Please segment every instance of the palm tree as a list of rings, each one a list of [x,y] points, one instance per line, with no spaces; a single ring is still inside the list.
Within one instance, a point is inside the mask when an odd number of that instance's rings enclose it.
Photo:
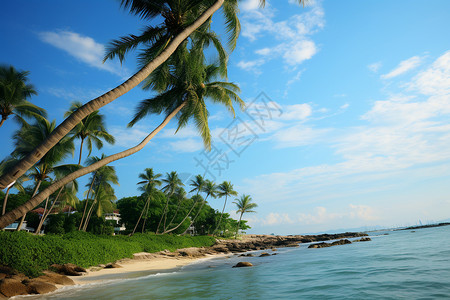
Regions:
[[[181,180],[178,176],[177,172],[173,171],[169,173],[166,173],[166,178],[161,181],[167,184],[163,186],[162,190],[166,195],[166,203],[158,225],[156,231],[158,234],[161,223],[164,218],[163,228],[163,231],[167,230],[166,229],[166,222],[168,210],[168,207],[171,196],[173,195],[177,188],[184,185]]]
[[[115,140],[114,137],[107,132],[103,115],[97,110],[86,117],[78,124],[75,127],[72,131],[72,136],[81,140],[80,150],[78,164],[81,164],[83,145],[86,140],[88,151],[88,156],[90,156],[92,149],[93,142],[97,149],[99,149],[103,147],[102,139],[110,144],[114,144]],[[73,102],[70,108],[64,115],[65,118],[70,117],[69,116],[82,106],[81,102]]]
[[[33,95],[37,95],[37,93],[32,85],[28,83],[28,79],[29,71],[18,71],[12,66],[0,65],[0,116],[1,114],[0,127],[1,127],[5,121],[10,115],[14,115],[14,119],[23,125],[28,124],[23,117],[31,117],[35,118],[46,117],[46,111],[43,109],[31,103],[27,99]]]
[[[186,198],[187,193],[186,192],[182,187],[178,187],[175,192],[174,195],[176,199],[178,199],[177,203],[177,207],[175,212],[172,218],[167,225],[167,227],[171,227],[170,226],[178,214],[179,208],[180,210],[181,205]],[[167,230],[166,228],[165,231]]]
[[[146,215],[142,227],[142,232],[144,232],[145,225],[145,221],[147,220],[151,197],[156,187],[161,185],[163,183],[157,178],[159,178],[163,175],[159,174],[154,174],[153,168],[146,168],[143,173],[139,174],[139,178],[143,180],[137,183],[138,185],[142,185],[138,188],[143,191],[146,195],[147,199],[138,220],[133,230],[132,234],[134,234],[141,219],[146,210]]]
[[[3,200],[2,211],[1,215],[4,215],[6,212],[6,207],[8,198],[11,188],[15,188],[20,192],[24,192],[23,182],[28,181],[30,178],[25,175],[22,175],[22,176],[8,186],[5,194],[5,198]],[[1,174],[7,170],[10,166],[14,164],[16,159],[12,158],[13,157],[9,157],[0,162],[0,174]]]
[[[171,56],[180,44],[184,41],[198,28],[209,19],[222,5],[226,29],[229,34],[229,45],[234,48],[240,29],[239,21],[237,17],[238,10],[237,5],[237,0],[217,0],[213,1],[195,0],[176,0],[156,1],[134,0],[121,0],[121,6],[125,9],[147,21],[153,21],[160,18],[167,29],[163,29],[168,40],[162,41],[159,37],[163,30],[158,31],[146,30],[142,36],[147,40],[142,39],[143,45],[155,49],[159,49],[152,60],[126,81],[117,87],[85,104],[63,121],[54,131],[52,135],[25,157],[6,173],[0,176],[0,189],[4,188],[27,171],[48,151],[71,130],[88,115],[118,98],[135,87],[151,74],[154,70]],[[119,58],[129,51],[135,49],[139,44],[135,40],[131,46],[115,52]],[[164,46],[155,46],[157,42],[165,42]],[[122,38],[123,43],[127,44],[127,38]],[[130,35],[128,39],[133,39],[137,36]],[[107,54],[106,59],[114,57]],[[182,3],[183,10],[179,9]]]
[[[237,192],[233,190],[233,186],[230,181],[225,181],[219,185],[218,188],[218,197],[224,197],[225,195],[225,200],[224,204],[223,209],[220,216],[219,221],[215,229],[213,234],[216,232],[219,227],[223,216],[227,201],[227,197],[230,196],[237,196]]]
[[[235,238],[237,237],[238,232],[240,225],[241,220],[244,213],[249,213],[254,212],[256,211],[252,210],[258,206],[256,203],[252,203],[252,198],[248,195],[243,194],[240,199],[235,199],[235,203],[238,209],[235,213],[240,213],[240,216],[236,231]]]
[[[206,195],[205,199],[203,200],[201,205],[199,209],[194,217],[191,221],[190,224],[183,234],[185,234],[187,231],[194,223],[199,215],[203,207],[206,202],[207,198],[210,196],[214,198],[218,197],[217,196],[217,185],[213,182],[209,180],[206,180],[203,187],[202,192],[204,192]]]
[[[42,157],[40,161],[34,167],[32,176],[33,176],[36,182],[34,191],[31,199],[35,196],[39,189],[40,184],[49,177],[52,172],[63,172],[63,170],[69,170],[73,172],[73,165],[68,165],[54,166],[59,162],[74,152],[73,139],[66,137]],[[46,118],[35,119],[35,123],[29,126],[25,126],[14,134],[15,148],[11,156],[20,158],[26,155],[37,145],[47,138],[55,128],[55,121],[49,122]],[[19,230],[25,218],[25,214],[24,214],[17,229]]]
[[[97,208],[97,215],[100,216],[105,207],[111,209],[111,201],[117,199],[114,195],[114,190],[111,185],[112,184],[118,185],[118,178],[115,171],[115,168],[111,166],[104,166],[97,169],[94,177],[92,187],[93,185],[92,191],[94,191],[94,199],[87,213],[82,229],[84,231],[86,231],[91,216],[96,205]]]

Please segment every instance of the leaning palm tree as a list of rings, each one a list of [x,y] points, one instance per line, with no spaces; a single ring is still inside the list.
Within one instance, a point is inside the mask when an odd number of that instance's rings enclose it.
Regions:
[[[24,118],[25,117],[39,118],[46,117],[46,111],[43,109],[33,104],[26,99],[30,98],[33,95],[37,95],[33,85],[28,83],[28,79],[29,71],[18,71],[12,66],[0,65],[0,116],[1,114],[0,127],[1,127],[8,117],[13,115],[15,120],[24,125],[28,124]]]
[[[213,182],[209,180],[206,180],[202,190],[206,195],[205,199],[203,200],[201,205],[199,209],[194,217],[191,221],[190,224],[183,234],[185,234],[188,230],[194,223],[198,217],[208,197],[211,196],[212,198],[216,198],[217,196],[217,185]]]
[[[59,142],[59,143],[43,156],[39,162],[34,166],[32,175],[36,182],[34,191],[31,199],[35,196],[39,189],[40,183],[50,177],[52,172],[66,170],[74,171],[73,165],[64,165],[57,166],[55,165],[71,154],[73,155],[74,150],[73,139],[66,137]],[[46,118],[35,119],[35,123],[29,126],[25,126],[15,133],[13,138],[15,141],[15,149],[12,153],[12,156],[20,158],[26,155],[37,145],[47,138],[55,128],[55,121],[49,122]],[[19,230],[25,218],[25,214],[24,214],[17,229]]]
[[[23,182],[27,181],[31,178],[25,175],[22,175],[22,176],[8,186],[5,194],[5,198],[3,200],[2,211],[1,215],[4,215],[6,212],[6,207],[8,199],[8,198],[11,188],[15,188],[16,189],[20,192],[24,192]],[[0,162],[0,174],[6,171],[9,167],[15,163],[15,159],[11,157],[9,157]]]
[[[156,233],[158,233],[162,222],[162,220],[164,220],[163,227],[163,231],[167,230],[166,229],[166,222],[168,210],[168,207],[171,196],[173,195],[177,188],[184,185],[181,180],[178,176],[177,172],[173,171],[169,173],[166,173],[166,178],[161,181],[165,183],[165,184],[162,189],[162,190],[166,195],[166,201],[164,209],[157,227]]]
[[[152,49],[156,50],[152,59],[142,68],[125,82],[101,96],[86,103],[62,122],[55,130],[52,135],[19,162],[5,174],[0,177],[0,189],[4,188],[27,171],[48,151],[83,119],[93,112],[113,101],[128,92],[139,84],[174,53],[178,46],[182,43],[205,22],[209,20],[216,11],[222,7],[231,50],[233,49],[240,31],[239,21],[237,17],[238,9],[236,0],[175,0],[157,1],[135,0],[121,0],[121,6],[137,16],[150,23],[154,23],[155,20],[162,20],[158,30],[154,30],[149,26],[140,37],[132,35],[121,40],[126,47],[121,47],[113,42],[112,48],[119,46],[118,50],[112,52],[104,58],[108,59],[117,56],[123,59],[126,52],[136,49],[141,44],[144,48],[142,53]],[[165,40],[161,39],[161,33],[165,33]]]
[[[86,141],[88,152],[88,156],[90,156],[92,149],[93,143],[97,149],[103,148],[103,140],[110,144],[114,144],[115,138],[107,132],[103,115],[98,112],[98,110],[93,112],[82,120],[81,122],[77,124],[71,132],[74,137],[80,139],[81,143],[80,148],[78,164],[81,165],[82,153],[84,142]],[[64,115],[64,117],[68,117],[83,105],[81,102],[73,102],[70,107],[68,111]]]
[[[145,225],[145,221],[147,220],[151,197],[156,187],[161,185],[163,183],[159,179],[162,175],[158,173],[156,175],[152,168],[145,168],[144,173],[138,174],[141,181],[137,183],[140,187],[138,188],[146,194],[147,199],[136,224],[131,234],[134,234],[143,215],[146,210],[146,214],[143,223],[142,228],[142,232],[144,232]]]
[[[223,208],[217,225],[215,229],[213,235],[217,231],[219,227],[223,216],[227,201],[227,197],[230,196],[237,196],[237,192],[233,189],[233,185],[229,181],[225,181],[219,185],[218,188],[218,194],[217,192],[218,197],[225,197],[225,200]]]
[[[252,210],[258,206],[256,203],[252,203],[252,198],[248,195],[242,195],[240,199],[235,199],[235,203],[238,209],[235,213],[240,213],[240,217],[238,223],[235,235],[235,239],[237,236],[243,213],[249,213],[254,212],[256,211]]]

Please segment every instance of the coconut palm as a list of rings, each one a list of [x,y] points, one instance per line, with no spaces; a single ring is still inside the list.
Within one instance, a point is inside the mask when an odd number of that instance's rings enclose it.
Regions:
[[[0,65],[0,116],[1,114],[0,128],[9,116],[13,115],[15,120],[24,125],[28,124],[23,117],[30,117],[35,118],[46,117],[46,111],[43,109],[29,102],[27,99],[33,95],[37,95],[33,85],[28,83],[28,79],[29,71],[18,71],[12,66]]]
[[[34,178],[36,183],[32,198],[34,197],[39,189],[40,184],[49,177],[54,172],[63,172],[63,170],[74,170],[73,165],[64,165],[56,166],[56,164],[66,158],[69,154],[73,154],[74,150],[73,139],[66,137],[59,142],[59,143],[43,156],[39,162],[33,167],[33,171],[30,175]],[[55,127],[55,121],[51,122],[44,118],[35,119],[35,123],[31,125],[22,127],[21,129],[14,134],[13,138],[15,142],[15,149],[12,153],[12,156],[20,158],[28,154],[35,147],[49,136]],[[25,214],[24,214],[17,229],[19,230],[25,218]]]
[[[214,231],[214,233],[216,232],[219,227],[223,216],[227,201],[227,197],[230,196],[237,196],[237,192],[235,190],[234,192],[233,186],[230,181],[225,181],[218,186],[218,191],[217,196],[221,198],[224,197],[225,197],[224,205],[222,211],[217,225]]]
[[[177,172],[173,171],[169,173],[166,173],[166,178],[161,181],[166,184],[163,186],[162,190],[166,195],[166,201],[163,213],[159,222],[157,228],[156,232],[158,233],[163,219],[164,219],[163,227],[163,231],[167,230],[166,229],[166,222],[168,210],[168,207],[171,196],[173,195],[177,188],[184,185],[181,180],[178,176]]]
[[[22,176],[8,186],[5,194],[5,198],[3,199],[2,212],[1,216],[2,214],[3,216],[6,212],[6,207],[8,198],[11,188],[15,188],[16,189],[20,192],[24,192],[23,182],[28,181],[30,178],[25,175],[22,175]],[[16,159],[12,158],[13,157],[9,157],[0,162],[0,174],[1,174],[6,171],[9,167],[15,163]]]
[[[240,217],[238,223],[236,231],[235,238],[237,237],[238,232],[240,225],[241,220],[244,213],[249,213],[254,212],[256,211],[252,210],[258,206],[256,203],[252,203],[252,198],[248,195],[243,194],[240,199],[235,199],[235,203],[238,209],[235,213],[240,213]]]
[[[213,182],[209,180],[205,180],[205,182],[202,190],[206,195],[205,199],[203,200],[201,205],[199,209],[194,217],[191,221],[190,224],[186,230],[183,234],[185,234],[187,231],[194,223],[199,215],[203,207],[206,202],[207,198],[210,196],[214,198],[218,197],[217,196],[217,185]]]
[[[85,232],[95,207],[97,207],[97,215],[100,216],[105,208],[112,209],[111,202],[117,198],[114,195],[114,190],[111,184],[115,184],[118,185],[118,178],[115,171],[115,168],[111,166],[104,166],[97,169],[93,178],[92,190],[94,195],[94,199],[86,215],[82,230]]]
[[[85,141],[87,146],[88,151],[88,156],[90,156],[92,149],[93,143],[97,149],[103,148],[103,140],[110,144],[114,144],[115,140],[114,137],[107,132],[103,115],[98,112],[98,110],[93,112],[82,120],[80,123],[75,126],[71,132],[73,137],[77,138],[81,140],[79,156],[78,164],[80,165],[81,163],[83,146]],[[82,102],[73,102],[68,111],[64,115],[65,118],[70,117],[69,116],[82,106]]]
[[[177,206],[176,210],[171,219],[167,225],[167,227],[171,227],[170,226],[178,214],[181,205],[186,198],[187,193],[186,192],[182,187],[178,187],[175,192],[174,195],[174,196],[177,200]],[[165,231],[167,230],[166,228]]]
[[[138,185],[142,185],[138,188],[145,193],[147,199],[138,220],[133,230],[132,234],[134,234],[141,219],[146,210],[146,215],[142,227],[142,233],[145,227],[145,222],[147,218],[150,204],[150,200],[153,193],[156,187],[161,185],[163,183],[159,179],[162,175],[158,173],[156,175],[152,168],[146,168],[143,173],[139,174],[139,178],[143,180],[137,183]]]
[[[48,151],[60,140],[70,132],[77,124],[94,111],[115,100],[135,87],[151,74],[158,66],[170,57],[181,43],[187,39],[190,35],[213,15],[222,5],[226,29],[229,34],[229,45],[234,48],[240,29],[239,21],[237,17],[238,10],[237,5],[237,0],[175,0],[157,1],[135,0],[121,0],[121,6],[146,21],[153,24],[155,20],[160,20],[167,28],[157,26],[158,30],[148,29],[141,35],[144,47],[156,50],[154,58],[129,79],[117,87],[85,104],[63,121],[54,131],[52,135],[25,157],[6,173],[0,176],[0,188],[4,188],[27,171]],[[106,59],[116,56],[120,58],[124,56],[126,52],[134,49],[140,44],[133,41],[132,46],[109,51],[115,55],[106,55]],[[128,39],[134,40],[137,36],[131,35],[126,38],[122,38],[122,42],[127,45]],[[159,38],[165,32],[166,41]],[[7,221],[4,217],[0,224]],[[144,37],[150,43],[144,43]],[[156,42],[164,44],[159,47]],[[112,50],[116,46],[113,41]]]

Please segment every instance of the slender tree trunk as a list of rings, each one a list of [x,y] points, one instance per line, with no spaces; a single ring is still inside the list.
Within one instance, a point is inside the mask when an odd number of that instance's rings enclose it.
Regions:
[[[94,206],[97,202],[97,197],[100,187],[100,185],[98,185],[96,191],[94,200],[86,216],[86,219],[82,230],[85,231],[87,230],[87,227],[90,220],[90,218],[92,214]]]
[[[209,195],[209,193],[205,198],[200,207],[200,208],[196,214],[194,218],[191,222],[190,224],[183,234],[187,234],[186,233],[190,226],[192,226],[192,225],[195,221],[199,215],[203,207],[206,202],[207,199]]]
[[[170,226],[174,220],[178,213],[179,209],[181,205],[181,199],[179,199],[177,206],[177,208],[174,215],[168,224],[167,227],[171,227]],[[164,228],[164,231],[168,230],[166,229],[168,228]]]
[[[93,186],[97,172],[95,172],[93,176],[93,178],[87,194],[86,201],[82,217],[78,230],[80,231],[82,227],[83,222],[85,217],[86,209],[88,205],[88,202],[89,196]]]
[[[155,69],[169,58],[175,51],[180,44],[200,26],[212,16],[223,4],[225,0],[218,0],[209,8],[193,23],[176,36],[160,54],[148,64],[122,84],[103,95],[88,102],[81,107],[67,118],[50,134],[48,138],[44,141],[6,173],[0,176],[0,189],[4,189],[7,185],[21,176],[37,162],[54,146],[76,126],[81,121],[88,115],[120,97],[135,87],[151,74]]]
[[[243,212],[241,212],[241,213],[237,227],[235,235],[235,240],[237,237],[238,232],[240,225],[241,220],[243,213]]]
[[[6,117],[5,119],[2,115],[2,118],[0,122],[0,128],[2,126],[6,119]]]
[[[142,217],[147,206],[148,202],[148,199],[145,203],[145,204],[138,219],[138,221],[137,221],[135,226],[131,234],[130,235],[130,236],[134,234]]]
[[[10,185],[7,189],[5,197],[3,201],[2,211],[2,215],[4,215],[6,213],[6,209],[7,201],[9,195],[10,189],[14,186],[12,185],[14,184]]]
[[[147,220],[149,211],[150,201],[151,200],[149,195],[148,200],[148,201],[146,213],[143,223],[142,229],[142,233],[144,233],[145,228],[145,224]]]
[[[215,233],[219,227],[223,216],[227,201],[227,194],[226,197],[223,209],[220,216],[219,221],[213,233],[214,236],[215,234]]]
[[[19,223],[17,229],[16,227],[16,231],[20,231],[21,226],[22,226],[24,221],[26,217],[26,213],[35,207],[42,202],[41,200],[41,202],[31,208],[26,212],[23,215]],[[38,191],[40,185],[42,181],[43,180],[39,180],[36,185],[35,190],[34,190],[30,200],[27,202],[31,201]],[[5,215],[1,217],[0,216],[0,220],[5,216],[6,216],[9,214],[5,214]],[[16,219],[20,217],[19,215],[18,217],[11,222],[11,223],[15,221]],[[0,229],[2,229],[5,228],[0,226]],[[5,227],[9,225],[8,223]]]
[[[191,208],[188,213],[180,223],[175,227],[171,229],[164,231],[163,234],[169,233],[175,230],[181,226],[191,213],[197,203],[197,201],[195,201],[195,202]],[[189,224],[188,229],[190,226]],[[182,233],[184,234],[187,232]]]
[[[47,213],[46,212],[44,208],[44,213],[41,219],[37,229],[35,230],[35,234],[39,234],[41,229],[43,225],[43,224],[53,208],[55,204],[59,198],[60,195],[64,187],[61,187],[56,197]],[[46,202],[47,201],[49,200],[48,196]],[[46,208],[47,206],[47,202],[46,203]]]
[[[77,178],[92,172],[103,166],[107,165],[109,163],[129,156],[143,149],[148,142],[169,123],[172,118],[185,106],[186,102],[184,102],[165,118],[163,122],[146,137],[141,143],[136,146],[105,158],[89,166],[80,169],[66,176],[52,184],[43,191],[22,205],[14,209],[0,217],[0,229],[2,229],[13,222],[18,218],[22,216],[39,204],[47,197],[61,187]]]
[[[166,224],[166,216],[168,208],[168,203],[169,205],[170,196],[174,193],[171,193],[171,194],[167,196],[166,202],[163,213],[157,227],[156,234],[158,234],[159,230],[161,224],[163,219],[164,219],[163,227],[163,231],[165,230]]]
[[[80,149],[79,158],[78,165],[81,165],[82,153],[83,146],[84,140],[84,138],[82,138],[81,141]]]

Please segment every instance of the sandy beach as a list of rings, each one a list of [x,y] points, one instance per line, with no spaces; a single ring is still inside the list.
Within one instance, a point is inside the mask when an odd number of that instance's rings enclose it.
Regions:
[[[135,253],[133,259],[123,259],[116,262],[117,268],[109,268],[91,267],[81,276],[69,276],[77,285],[81,285],[95,283],[101,281],[118,279],[139,277],[160,271],[166,271],[184,266],[196,262],[203,260],[226,256],[226,254],[208,254],[200,257],[182,256],[172,256],[159,254],[143,253]]]

